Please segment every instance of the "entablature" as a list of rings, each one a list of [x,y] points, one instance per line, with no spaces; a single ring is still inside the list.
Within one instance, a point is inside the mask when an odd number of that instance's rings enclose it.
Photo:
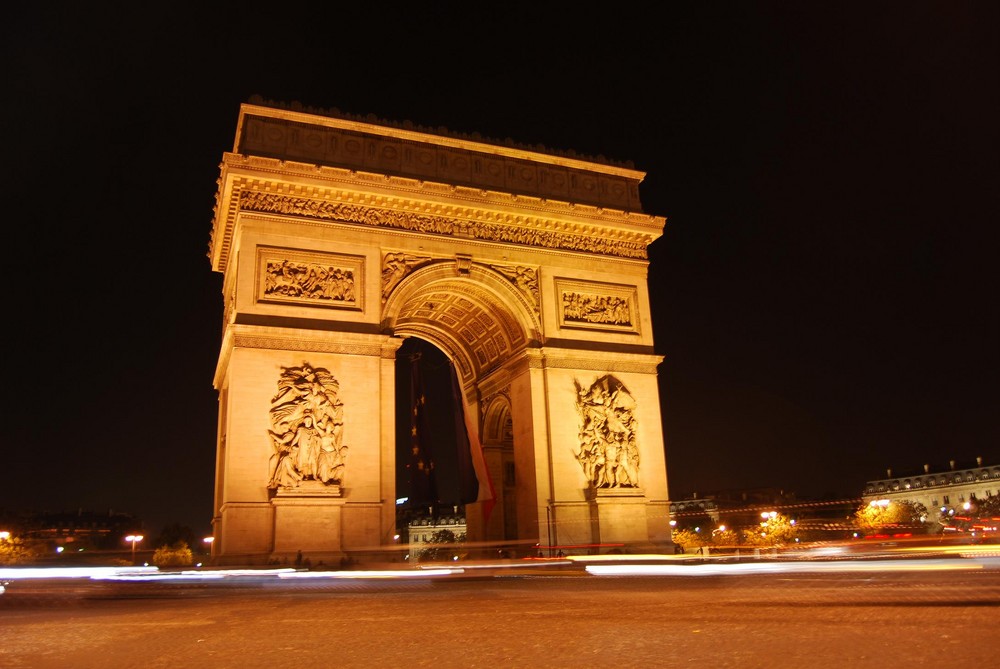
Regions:
[[[662,235],[665,218],[650,215],[488,191],[340,169],[288,163],[274,159],[226,154],[222,163],[209,254],[214,269],[224,273],[239,211],[456,237],[640,260],[647,259],[647,247]]]

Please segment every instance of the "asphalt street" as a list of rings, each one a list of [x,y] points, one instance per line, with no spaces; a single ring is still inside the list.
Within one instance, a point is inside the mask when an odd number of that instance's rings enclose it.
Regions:
[[[6,669],[89,668],[173,668],[303,669],[311,667],[766,667],[855,667],[989,666],[996,660],[1000,631],[995,624],[1000,607],[1000,564],[994,560],[954,570],[955,562],[885,571],[791,571],[654,576],[596,576],[578,571],[502,570],[451,578],[254,581],[239,583],[105,583],[82,580],[12,582],[0,599],[0,665]]]

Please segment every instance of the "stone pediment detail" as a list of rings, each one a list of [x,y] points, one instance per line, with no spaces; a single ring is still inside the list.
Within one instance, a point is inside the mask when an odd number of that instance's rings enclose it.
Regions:
[[[618,238],[606,230],[596,231],[591,235],[544,229],[532,225],[521,217],[511,216],[502,221],[460,221],[452,217],[391,209],[381,209],[374,206],[338,202],[289,194],[267,193],[244,189],[239,196],[239,208],[243,211],[327,220],[441,235],[460,235],[482,240],[517,244],[532,247],[576,251],[634,259],[647,259],[647,245],[652,239],[640,241]]]

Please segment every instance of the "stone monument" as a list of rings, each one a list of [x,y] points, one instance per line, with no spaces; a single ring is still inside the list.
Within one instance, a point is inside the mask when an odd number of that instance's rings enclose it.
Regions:
[[[256,100],[240,107],[233,150],[222,157],[209,252],[212,269],[223,274],[224,329],[214,383],[219,399],[213,557],[219,565],[374,560],[392,547],[395,533],[395,357],[404,337],[419,337],[443,351],[456,368],[475,457],[492,498],[466,508],[469,539],[551,551],[671,550],[664,448],[647,282],[648,246],[662,234],[665,219],[643,213],[637,191],[644,174],[627,165],[328,111]]]

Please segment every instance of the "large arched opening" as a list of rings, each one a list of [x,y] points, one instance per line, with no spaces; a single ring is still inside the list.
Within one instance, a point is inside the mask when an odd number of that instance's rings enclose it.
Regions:
[[[439,261],[418,268],[397,284],[385,303],[382,327],[405,340],[397,353],[397,413],[397,488],[408,491],[401,509],[403,518],[428,505],[426,500],[413,500],[410,480],[416,465],[411,462],[409,424],[402,422],[411,412],[410,377],[406,372],[416,357],[423,357],[423,379],[433,387],[430,411],[434,416],[434,429],[442,437],[425,446],[435,456],[437,492],[441,506],[465,506],[488,496],[480,494],[479,486],[489,486],[489,508],[468,509],[469,536],[496,544],[510,544],[509,553],[515,553],[518,536],[517,464],[514,456],[513,421],[508,386],[491,393],[489,380],[536,341],[540,326],[528,298],[498,271],[469,262]],[[475,494],[469,492],[468,476],[476,476],[469,450],[482,452],[482,469],[477,473],[490,481],[475,481]],[[459,397],[455,397],[447,377],[455,374]],[[465,423],[473,436],[470,444],[461,430]],[[535,537],[527,541],[534,551]]]

